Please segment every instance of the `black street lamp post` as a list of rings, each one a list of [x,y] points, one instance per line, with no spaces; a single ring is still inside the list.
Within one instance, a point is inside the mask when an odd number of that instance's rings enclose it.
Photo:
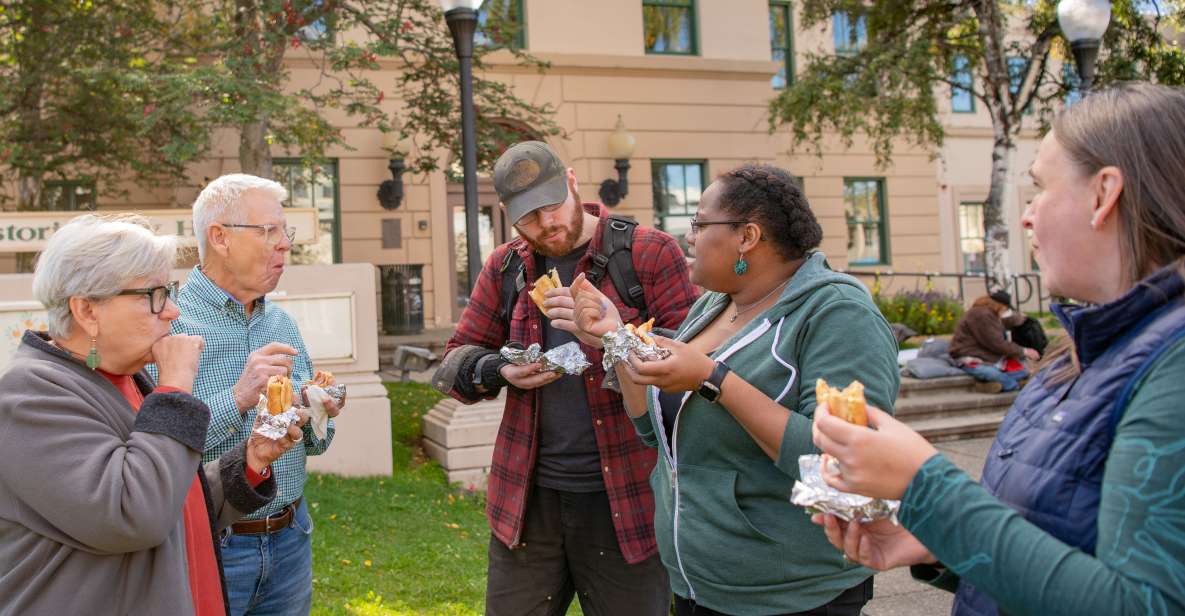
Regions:
[[[1111,3],[1107,0],[1061,0],[1057,7],[1058,22],[1071,47],[1080,81],[1080,90],[1084,93],[1088,92],[1093,84],[1097,59],[1102,38],[1110,21],[1111,13]]]
[[[476,142],[472,74],[472,59],[474,44],[474,35],[477,24],[477,10],[483,0],[440,0],[446,21],[451,33],[460,68],[460,85],[462,132],[462,161],[464,177],[464,199],[466,219],[466,236],[468,275],[468,287],[467,294],[471,294],[475,286],[481,267],[476,168]]]

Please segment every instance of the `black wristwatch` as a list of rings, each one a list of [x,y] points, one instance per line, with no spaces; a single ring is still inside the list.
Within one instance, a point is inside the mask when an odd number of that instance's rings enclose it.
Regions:
[[[726,376],[730,371],[729,366],[722,361],[717,361],[714,369],[707,379],[703,381],[697,391],[699,395],[710,402],[715,402],[720,398],[722,384]]]

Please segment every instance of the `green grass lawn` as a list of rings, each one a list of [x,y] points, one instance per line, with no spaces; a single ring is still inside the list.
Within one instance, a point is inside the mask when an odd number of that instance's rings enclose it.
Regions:
[[[314,614],[416,615],[423,614],[476,615],[483,613],[488,534],[483,496],[447,486],[444,471],[434,462],[423,461],[418,445],[421,417],[441,396],[425,384],[387,384],[391,403],[394,469],[392,477],[357,479],[312,473],[305,492],[316,529],[313,535],[314,569]]]

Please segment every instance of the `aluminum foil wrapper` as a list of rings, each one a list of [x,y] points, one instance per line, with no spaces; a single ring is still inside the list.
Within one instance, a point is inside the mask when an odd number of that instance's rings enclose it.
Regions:
[[[342,384],[325,387],[321,389],[330,396],[330,397],[339,408],[343,406],[346,396],[346,386]],[[311,408],[311,404],[307,394],[308,388],[314,386],[308,386],[302,387],[301,394],[303,406],[307,408]]]
[[[299,422],[300,418],[294,406],[277,415],[271,415],[267,409],[267,398],[261,394],[259,403],[256,408],[257,415],[261,418],[259,425],[254,429],[254,433],[259,434],[273,440],[278,440],[282,438],[287,438],[288,428],[295,422]]]
[[[507,346],[503,347],[500,352],[505,359],[516,365],[523,365],[538,362],[542,364],[543,370],[556,372],[562,375],[579,375],[591,366],[580,347],[578,342],[570,342],[543,353],[539,344],[535,343],[524,349]]]
[[[822,456],[813,454],[799,456],[800,478],[792,488],[791,502],[813,513],[830,513],[846,521],[865,522],[887,518],[897,525],[897,514],[900,504],[898,500],[878,499],[860,495],[842,492],[826,484],[822,476]]]
[[[602,335],[603,353],[602,364],[606,375],[601,388],[621,392],[613,366],[617,363],[626,359],[631,352],[635,352],[642,361],[657,361],[670,356],[671,352],[658,346],[645,344],[642,339],[623,325],[613,331],[608,332]]]

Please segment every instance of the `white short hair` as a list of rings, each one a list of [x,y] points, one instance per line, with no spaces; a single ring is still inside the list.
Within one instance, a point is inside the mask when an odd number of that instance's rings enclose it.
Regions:
[[[287,190],[279,183],[269,179],[247,174],[228,174],[211,181],[200,193],[193,204],[193,228],[198,242],[199,260],[204,262],[208,243],[208,231],[211,224],[218,221],[234,224],[242,224],[243,216],[238,207],[243,194],[252,190],[263,190],[282,203],[288,196]]]
[[[74,218],[55,232],[50,238],[36,265],[33,281],[34,296],[48,310],[48,331],[53,337],[69,336],[73,321],[68,300],[72,297],[99,299],[112,297],[134,280],[168,273],[174,264],[177,250],[177,237],[170,235],[156,235],[149,220],[141,215],[97,215],[89,214]]]

